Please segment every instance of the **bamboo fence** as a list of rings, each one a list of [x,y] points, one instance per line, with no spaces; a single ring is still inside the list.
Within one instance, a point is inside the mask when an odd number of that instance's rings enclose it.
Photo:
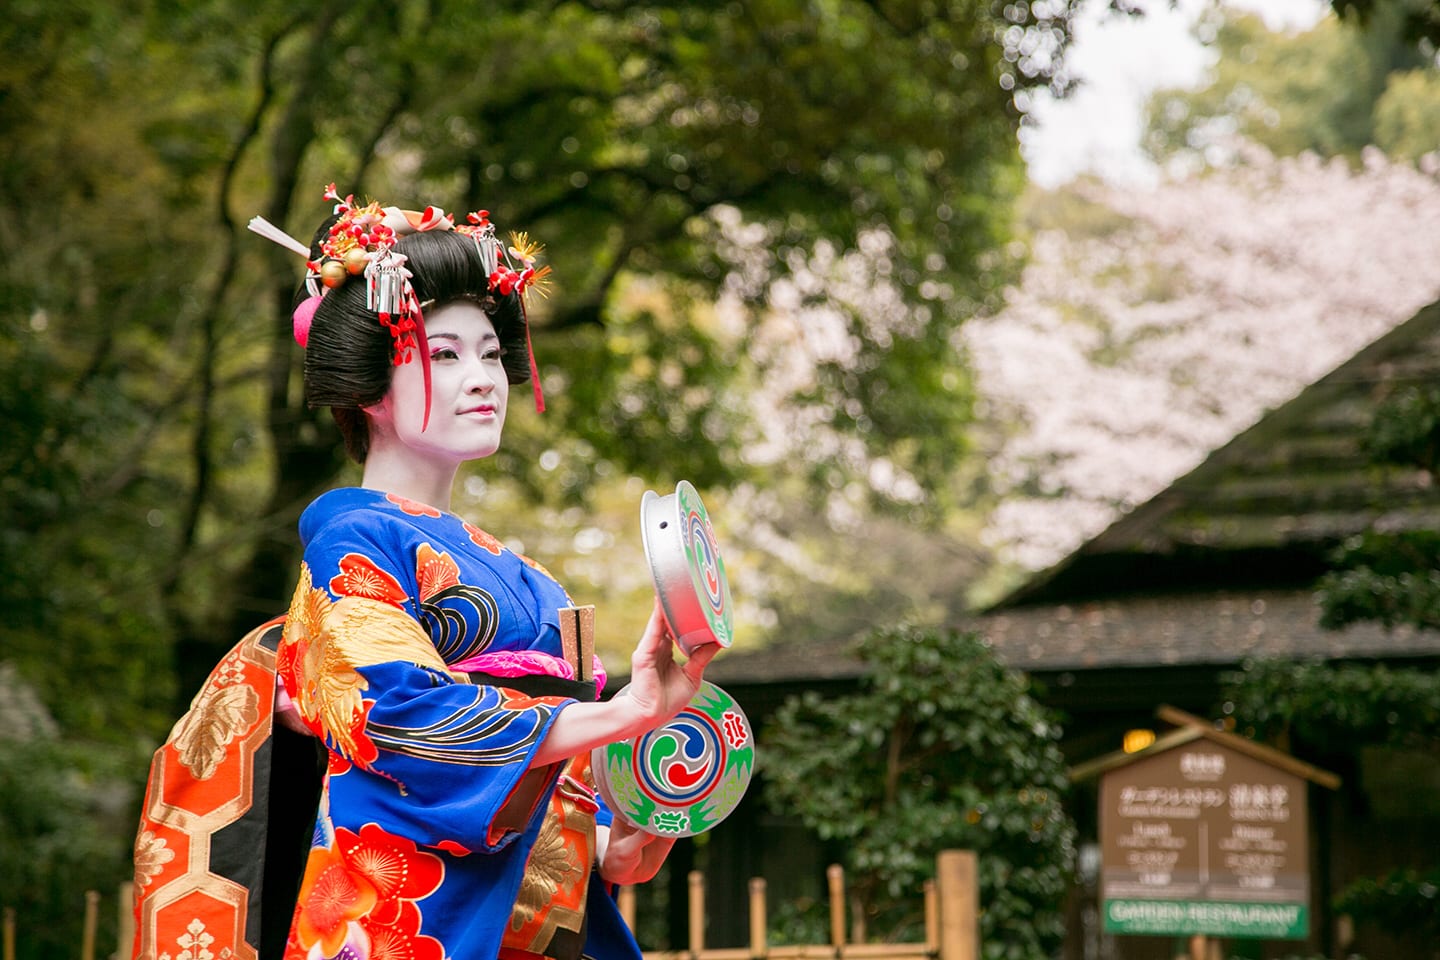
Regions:
[[[978,912],[978,881],[976,857],[972,851],[949,850],[938,854],[935,879],[924,884],[925,938],[923,942],[853,943],[847,941],[844,872],[837,864],[827,869],[830,938],[827,944],[769,945],[767,933],[766,880],[754,877],[749,883],[749,945],[737,948],[710,948],[705,945],[705,876],[697,870],[688,875],[688,912],[689,942],[685,950],[645,951],[645,960],[851,960],[913,960],[918,957],[939,960],[979,960]],[[633,931],[635,923],[635,896],[632,888],[622,888],[618,898],[621,914]]]
[[[766,883],[763,877],[749,880],[748,946],[736,948],[712,948],[705,945],[705,876],[697,870],[688,875],[689,942],[686,950],[645,951],[644,960],[899,960],[979,960],[977,863],[974,852],[951,850],[937,856],[935,879],[924,884],[925,941],[921,942],[875,943],[847,943],[844,872],[837,864],[827,870],[831,940],[824,944],[769,945],[767,932]],[[128,882],[118,889],[118,945],[112,960],[125,960],[135,931],[131,907],[133,888]],[[86,892],[79,960],[95,960],[96,934],[101,897],[95,890]],[[0,960],[16,960],[16,920],[14,908],[6,908],[0,921]],[[635,925],[635,889],[624,886],[617,896],[621,913],[632,931]]]

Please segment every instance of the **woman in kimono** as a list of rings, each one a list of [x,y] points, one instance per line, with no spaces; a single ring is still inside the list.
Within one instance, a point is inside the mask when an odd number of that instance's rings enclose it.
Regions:
[[[657,607],[634,651],[627,695],[600,702],[604,667],[565,641],[561,621],[574,604],[548,572],[449,510],[451,488],[460,464],[497,452],[513,385],[535,377],[522,298],[543,275],[523,234],[503,246],[483,210],[461,225],[434,208],[419,214],[338,197],[334,216],[317,232],[295,316],[309,404],[331,406],[350,455],[364,465],[360,486],[325,492],[300,517],[303,563],[274,657],[274,739],[300,732],[323,746],[324,769],[301,875],[287,883],[266,875],[266,922],[294,903],[287,935],[234,938],[232,952],[293,960],[511,960],[639,957],[610,895],[613,885],[646,881],[658,870],[672,843],[611,819],[595,790],[588,763],[592,747],[636,736],[667,721],[690,701],[717,646],[702,648],[681,665]],[[152,936],[140,955],[205,960],[220,944],[198,916],[170,947]],[[165,853],[145,821],[137,850],[137,880],[143,876],[142,853],[160,877]],[[286,788],[277,774],[269,786],[271,811]],[[150,792],[164,792],[159,756]]]

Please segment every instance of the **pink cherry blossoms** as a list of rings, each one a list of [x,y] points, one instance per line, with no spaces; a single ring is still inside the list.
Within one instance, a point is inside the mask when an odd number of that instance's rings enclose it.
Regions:
[[[1088,182],[1063,188],[1094,205],[1095,217],[1069,229],[1042,229],[1030,239],[1031,260],[1000,314],[967,322],[958,334],[975,367],[993,433],[991,471],[1002,500],[989,518],[986,537],[1009,560],[1031,569],[1049,565],[1200,462],[1206,454],[1440,296],[1440,184],[1435,177],[1369,150],[1359,168],[1310,156],[1280,159],[1247,145],[1232,166],[1142,190]]]

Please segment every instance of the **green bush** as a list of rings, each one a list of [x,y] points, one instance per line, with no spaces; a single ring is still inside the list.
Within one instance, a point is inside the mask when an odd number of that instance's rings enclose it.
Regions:
[[[871,668],[855,694],[826,701],[813,694],[789,699],[762,735],[766,799],[776,812],[797,816],[823,839],[842,841],[852,896],[862,905],[868,930],[895,937],[899,926],[915,922],[917,897],[939,851],[949,848],[971,849],[979,855],[983,955],[991,960],[1036,960],[1050,956],[1063,937],[1062,906],[1074,853],[1074,828],[1061,803],[1067,780],[1056,720],[1029,695],[1027,677],[1000,664],[978,635],[954,631],[903,626],[874,632],[860,641],[856,652]]]
[[[102,748],[50,739],[0,742],[0,903],[17,914],[17,956],[22,960],[74,960],[81,940],[87,890],[102,894],[97,954],[103,957],[112,951],[117,931],[117,886],[130,878],[137,805],[135,790],[125,780],[145,763],[109,746]],[[129,944],[120,953],[128,957]]]

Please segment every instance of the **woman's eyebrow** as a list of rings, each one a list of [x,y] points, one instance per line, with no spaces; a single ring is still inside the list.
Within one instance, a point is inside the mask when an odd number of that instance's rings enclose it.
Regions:
[[[442,331],[432,332],[427,330],[427,339],[443,339],[457,341],[462,339],[460,335],[452,332]],[[480,342],[491,341],[498,341],[498,334],[487,332],[480,337]]]

